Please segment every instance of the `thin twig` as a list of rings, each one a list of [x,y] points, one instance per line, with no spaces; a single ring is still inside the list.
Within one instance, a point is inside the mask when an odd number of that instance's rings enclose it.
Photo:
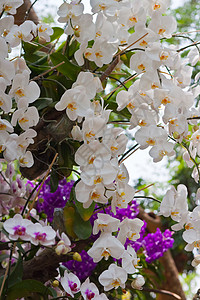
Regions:
[[[103,96],[103,98],[104,98],[110,95],[123,86],[121,85],[120,85],[117,87],[109,93]],[[124,84],[137,77],[139,75],[136,73],[133,75],[128,79],[123,82]],[[108,100],[107,98],[106,100]]]
[[[33,194],[40,184],[40,181],[33,189],[30,194],[27,200],[26,201],[26,202],[21,213],[22,217],[28,204]]]
[[[3,178],[5,182],[9,185],[11,184],[7,181],[7,180],[2,171],[0,171],[0,174]]]
[[[113,57],[115,57],[119,55],[121,55],[129,48],[135,44],[149,34],[147,33],[145,34],[141,37],[135,41],[131,44],[126,47],[126,48],[122,50]]]
[[[199,178],[198,182],[199,180],[200,182],[200,171],[198,165],[198,164],[192,156],[186,144],[185,143],[181,143],[177,141],[172,137],[169,135],[168,136],[169,138],[174,141],[178,144],[182,146],[182,147],[186,149],[189,155],[191,160],[194,164],[196,166]]]
[[[100,79],[102,83],[112,72],[118,63],[119,63],[120,59],[120,55],[117,55],[111,64],[105,71],[101,76]]]
[[[2,295],[3,290],[7,277],[8,274],[10,269],[12,257],[12,255],[14,251],[16,246],[16,242],[14,242],[12,247],[11,250],[8,264],[6,268],[6,269],[2,283],[0,291],[0,300]]]
[[[119,164],[123,159],[123,158],[133,150],[139,145],[137,144],[136,144],[133,146],[123,154],[121,158],[119,160]]]
[[[51,81],[56,83],[62,87],[65,92],[67,90],[65,86],[58,81],[54,79],[46,78],[39,78],[42,80],[47,81]],[[52,121],[52,120],[51,119],[51,121]]]
[[[182,51],[190,47],[195,46],[199,44],[200,44],[200,42],[193,42],[193,43],[182,48],[181,48],[178,50],[176,51],[178,52]],[[198,48],[198,47],[197,46],[197,48]]]
[[[139,147],[134,150],[127,156],[121,160],[119,164],[120,164],[126,160],[128,158],[139,149],[141,148]]]
[[[67,37],[67,39],[63,48],[62,53],[64,56],[65,54],[65,52],[68,45],[70,41],[71,37],[69,34]]]
[[[171,296],[175,298],[176,299],[181,300],[181,297],[178,295],[172,292],[164,290],[153,289],[145,287],[144,286],[142,290],[145,292],[151,292],[163,294]]]
[[[113,124],[124,125],[129,126],[130,124],[130,122],[119,122],[115,121],[111,121],[106,124]]]
[[[198,117],[191,117],[187,118],[187,120],[200,119],[200,116],[196,116]]]
[[[110,76],[106,76],[109,77],[111,79],[118,81],[126,90],[127,92],[128,90],[128,89],[125,85],[121,80],[109,75]]]
[[[172,35],[172,37],[176,37],[178,35],[183,34],[187,34],[191,33],[200,32],[200,30],[192,30],[194,31],[182,32],[176,33]]]
[[[195,45],[196,42],[191,38],[187,36],[177,35],[177,37],[185,38],[186,39],[190,40],[193,44],[191,45],[194,45],[197,49],[200,55],[200,50],[196,44]],[[178,52],[182,50],[180,50],[180,49],[176,51]],[[185,46],[184,48],[186,49]],[[186,47],[188,47],[187,45]],[[183,51],[183,48],[182,49]]]
[[[42,77],[52,71],[65,63],[65,61],[62,62],[57,65],[42,73],[37,76],[35,76],[35,77],[31,79],[31,81],[36,80]]]
[[[3,9],[0,15],[0,19],[3,15],[5,10]]]
[[[31,211],[34,206],[35,202],[36,202],[41,189],[47,177],[48,176],[51,169],[58,155],[58,153],[56,153],[47,171],[45,176],[44,177],[40,186],[32,203],[27,214],[25,218],[27,219],[29,216]]]
[[[137,193],[150,187],[154,185],[154,183],[153,183],[151,184],[150,184],[141,189],[136,191],[135,193]]]
[[[161,203],[161,201],[153,197],[147,196],[135,196],[133,197],[137,199],[138,198],[145,198],[156,201],[156,202]]]
[[[27,11],[24,18],[24,21],[26,21],[32,8],[34,5],[38,0],[35,0],[31,5]]]

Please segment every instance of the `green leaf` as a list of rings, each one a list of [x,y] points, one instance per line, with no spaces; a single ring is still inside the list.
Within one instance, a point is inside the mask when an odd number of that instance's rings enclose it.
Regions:
[[[67,235],[68,235],[73,238],[77,238],[77,236],[74,231],[73,226],[74,228],[75,216],[75,208],[72,206],[65,206],[64,210],[63,211],[64,222]]]
[[[74,225],[73,227],[74,231],[79,238],[85,240],[83,239],[87,239],[91,236],[92,232],[92,226],[89,220],[87,221],[85,221],[83,220],[78,212],[75,213]]]
[[[52,98],[46,98],[48,97],[44,98],[46,97],[42,98],[38,98],[33,104],[33,106],[34,106],[39,110],[45,109],[44,108],[49,106],[53,101]]]
[[[20,253],[18,250],[19,254],[18,260],[17,262],[14,268],[14,269],[10,275],[8,279],[8,287],[11,287],[17,283],[22,281],[23,271],[23,261]]]
[[[31,42],[23,42],[23,47],[25,54],[26,59],[30,60],[32,62],[39,60],[37,59],[31,59],[31,55],[37,53],[35,52],[45,47],[53,41],[59,38],[64,32],[64,31],[62,28],[58,27],[52,27],[52,28],[54,31],[53,35],[51,35],[50,40],[51,41],[43,44],[40,44],[39,42],[39,38],[37,37]],[[46,56],[46,55],[42,50],[42,54]],[[48,51],[48,48],[47,49]],[[49,49],[50,51],[50,48]]]
[[[32,244],[31,243],[31,248],[29,252],[28,251],[28,255],[25,256],[25,259],[26,261],[32,259],[36,254],[40,247],[41,246],[36,246]]]
[[[75,194],[75,190],[73,186],[71,191],[73,194],[73,199],[75,202],[75,203],[77,210],[81,217],[84,221],[88,221],[92,215],[95,208],[95,202],[93,201],[91,205],[87,209],[83,207],[83,204],[81,202],[77,201]]]
[[[70,176],[70,175],[72,171],[74,162],[74,158],[72,153],[72,149],[71,149],[69,144],[65,142],[62,142],[61,146],[60,144],[58,149],[59,155],[58,164],[60,168],[60,170],[63,174],[66,177]]]
[[[63,29],[59,27],[52,27],[52,28],[54,31],[53,35],[50,36],[50,42],[51,42],[57,39],[64,33],[64,29]]]
[[[41,282],[35,280],[31,280],[29,279],[20,282],[8,289],[7,300],[15,300],[18,298],[27,297],[32,295],[32,293],[36,293],[41,295],[46,296],[45,299],[49,299],[46,297],[49,295],[53,296],[53,295],[50,289],[42,284]]]
[[[65,75],[69,78],[75,81],[78,75],[78,74],[81,70],[82,69],[78,66],[74,64],[73,64],[63,55],[60,53],[56,52],[50,55],[51,60],[54,65],[55,66],[64,61],[64,63],[56,69],[60,72]]]
[[[50,290],[52,295],[54,298],[52,299],[57,298],[57,291],[53,288],[49,287],[48,289]]]
[[[0,262],[4,261],[5,259],[9,258],[9,255],[7,254],[1,254],[0,257]]]
[[[50,192],[53,193],[57,190],[59,182],[59,177],[57,172],[56,171],[52,171],[51,173],[50,180]]]

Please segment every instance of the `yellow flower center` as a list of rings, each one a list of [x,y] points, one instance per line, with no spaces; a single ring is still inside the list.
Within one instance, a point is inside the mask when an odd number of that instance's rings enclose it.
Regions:
[[[150,138],[150,139],[145,142],[151,146],[155,145],[155,140],[154,140]]]
[[[19,123],[25,123],[29,121],[28,119],[23,117],[23,119],[22,117],[19,121]]]
[[[144,40],[138,44],[143,47],[147,46],[148,43]]]
[[[166,98],[162,99],[161,103],[164,105],[165,105],[171,102],[168,97],[164,97]]]
[[[155,89],[159,87],[159,86],[154,83],[151,85],[152,90],[153,89]]]
[[[120,280],[119,282],[116,278],[112,283],[113,288],[114,287],[116,287],[120,286]]]
[[[28,162],[24,159],[26,158],[21,158],[20,157],[19,162],[23,164],[27,164]]]
[[[5,11],[7,12],[11,10],[12,8],[12,6],[10,5],[5,5],[4,8]]]
[[[91,52],[85,52],[85,58],[87,58],[91,56]]]
[[[160,8],[160,4],[155,4],[154,6],[154,10],[156,10]]]
[[[143,120],[142,119],[139,123],[139,126],[146,126],[148,124]]]
[[[95,191],[91,193],[91,198],[92,200],[96,200],[100,198],[100,194]]]
[[[108,250],[104,250],[101,255],[102,256],[107,260],[109,257],[110,256],[110,252]]]
[[[194,228],[190,222],[189,224],[185,225],[185,229],[187,230],[192,229]]]
[[[119,174],[117,177],[118,179],[122,181],[122,180],[126,179],[126,176],[123,176],[123,174]]]
[[[106,9],[106,5],[104,4],[99,4],[99,8],[102,10]]]
[[[99,58],[103,57],[102,52],[100,51],[98,52],[95,53],[95,54],[97,58]]]
[[[175,212],[171,212],[172,217],[173,216],[176,216],[180,213],[176,211]]]
[[[158,32],[158,34],[163,34],[166,30],[164,28],[160,28]]]
[[[14,93],[19,97],[24,97],[25,96],[24,91],[23,89],[19,89]]]
[[[138,64],[138,69],[142,71],[146,70],[145,69],[145,68],[144,64],[140,64],[139,66]]]
[[[75,107],[75,103],[69,103],[67,106],[68,109],[72,111],[76,110],[78,108]]]
[[[110,148],[112,150],[110,151],[114,151],[118,150],[118,147],[111,146]]]
[[[127,106],[127,108],[132,109],[134,109],[135,106],[130,102]]]
[[[133,232],[128,238],[130,240],[137,234]]]
[[[86,133],[86,137],[89,138],[96,136],[95,135],[92,131],[88,131],[90,132]]]
[[[100,177],[96,177],[98,178],[94,180],[94,184],[96,184],[101,183],[103,179]]]
[[[42,29],[42,24],[40,27],[39,25],[38,31],[41,33],[46,31],[48,29],[46,28]]]
[[[163,52],[160,56],[160,60],[162,61],[167,60],[167,58],[170,56],[164,53]]]
[[[129,18],[130,21],[134,23],[137,23],[137,21],[136,17],[133,16]]]
[[[0,122],[0,130],[5,130],[6,129],[6,125],[5,124],[1,124]]]

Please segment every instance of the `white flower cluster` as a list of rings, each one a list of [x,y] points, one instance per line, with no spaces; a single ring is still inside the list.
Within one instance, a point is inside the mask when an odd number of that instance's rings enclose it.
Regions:
[[[56,232],[51,228],[53,227],[43,224],[41,224],[41,221],[36,223],[32,223],[30,220],[26,219],[23,218],[20,214],[16,214],[14,217],[9,219],[5,221],[3,225],[5,229],[9,234],[9,239],[12,240],[18,240],[20,237],[20,240],[25,241],[29,241],[34,245],[42,245],[46,246],[53,245],[55,244],[55,240]]]
[[[172,220],[179,222],[171,227],[176,231],[180,230],[184,228],[185,230],[183,233],[183,238],[187,243],[185,250],[188,251],[192,251],[196,248],[197,252],[200,250],[200,217],[199,219],[200,213],[200,205],[197,205],[191,213],[188,209],[187,198],[187,189],[185,185],[181,184],[177,186],[177,190],[172,186],[167,192],[161,203],[159,215],[163,215],[163,216],[167,217],[171,216]],[[194,259],[192,265],[197,266],[200,262],[198,259],[198,254]],[[197,198],[197,204],[200,197],[200,189],[198,189],[196,194]]]
[[[0,19],[0,103],[1,116],[12,113],[12,117],[10,121],[3,117],[0,117],[0,152],[2,152],[5,159],[9,162],[17,159],[22,167],[31,167],[33,164],[33,158],[31,152],[26,150],[28,146],[34,142],[33,138],[37,135],[36,131],[29,128],[37,125],[39,118],[38,110],[33,106],[28,106],[40,97],[40,89],[38,85],[35,81],[30,80],[30,70],[27,66],[25,60],[21,58],[9,59],[9,53],[10,49],[19,45],[22,41],[26,42],[30,42],[34,37],[38,36],[48,42],[54,31],[48,25],[40,24],[37,26],[31,21],[25,21],[19,26],[14,24],[14,17],[10,15]],[[9,14],[15,14],[17,8],[23,4],[22,0],[16,1],[1,1],[1,12],[9,12]],[[18,124],[24,132],[19,135],[14,132],[14,127]]]
[[[151,147],[149,154],[155,162],[159,162],[166,155],[172,157],[175,153],[173,143],[169,141],[169,135],[178,142],[188,138],[188,119],[199,115],[199,106],[194,108],[195,97],[199,95],[200,91],[198,88],[188,89],[193,68],[187,64],[195,65],[199,59],[199,52],[192,49],[184,61],[176,47],[167,47],[161,40],[171,37],[176,28],[176,21],[172,16],[164,15],[171,1],[135,1],[91,0],[92,13],[97,14],[95,19],[89,14],[83,14],[83,4],[78,1],[64,2],[58,10],[59,22],[66,24],[65,34],[72,35],[80,43],[80,47],[75,53],[75,59],[79,65],[83,65],[86,59],[93,62],[99,67],[112,62],[114,56],[119,50],[123,51],[127,45],[132,48],[133,54],[130,59],[130,70],[136,72],[137,80],[131,85],[127,91],[122,90],[117,94],[116,101],[118,105],[118,111],[127,108],[131,115],[130,122],[130,128],[140,127],[135,134],[135,138],[141,149]],[[88,208],[94,201],[102,204],[106,204],[111,201],[112,212],[116,213],[116,207],[125,208],[134,196],[134,191],[128,183],[128,174],[125,165],[118,163],[118,158],[125,150],[127,139],[120,129],[107,125],[110,111],[104,108],[104,104],[94,99],[96,93],[100,92],[101,83],[89,72],[81,72],[70,90],[66,91],[56,106],[57,111],[66,109],[67,116],[74,121],[82,122],[81,129],[77,124],[72,131],[73,139],[84,142],[75,154],[75,160],[81,170],[81,179],[75,187],[77,200],[82,203],[84,208]],[[125,252],[123,245],[127,237],[138,239],[142,224],[133,225],[127,218],[120,224],[107,216],[99,215],[93,229],[94,233],[98,232],[98,226],[103,231],[88,253],[96,263],[103,257],[107,258],[111,256],[117,259],[122,258],[122,271],[133,273],[134,266],[133,261],[138,260],[136,255],[129,247]],[[179,223],[173,226],[173,230],[178,230],[193,219],[193,213],[189,214],[187,206],[187,193],[184,185],[180,185],[177,192],[173,187],[167,193],[162,202],[160,215],[170,216]],[[194,158],[199,152],[200,132],[196,131],[191,138],[190,150]],[[109,282],[108,277],[104,280],[104,273],[113,271],[117,266],[112,264],[108,271],[103,272],[99,278],[100,283],[104,285],[106,291],[115,286],[113,282]],[[183,235],[184,239],[194,246],[197,240],[185,231]],[[193,222],[191,226],[186,225],[187,229],[196,233],[195,226]],[[117,238],[110,233],[118,230],[119,225],[120,231]],[[194,168],[194,177],[198,180],[198,171]],[[131,230],[132,226],[138,226],[138,231]],[[186,154],[191,167],[193,164]],[[116,286],[123,285],[124,280],[122,284],[118,282]],[[189,122],[195,125],[195,120]]]
[[[166,47],[164,40],[171,37],[176,28],[176,20],[171,16],[166,15],[170,0],[124,0],[120,1],[110,0],[91,0],[92,13],[97,17],[83,13],[83,4],[78,0],[64,1],[58,10],[59,22],[66,23],[65,30],[66,35],[73,35],[80,45],[74,56],[79,66],[83,66],[86,60],[94,62],[99,69],[105,64],[110,64],[117,55],[132,51],[128,72],[137,78],[127,91],[123,90],[118,93],[116,99],[118,112],[127,108],[130,114],[130,129],[136,128],[135,139],[141,150],[151,146],[149,153],[154,162],[159,162],[165,155],[170,156],[174,155],[173,144],[168,137],[180,143],[184,140],[188,140],[188,124],[197,124],[192,118],[199,115],[200,107],[194,107],[195,98],[199,95],[200,89],[196,84],[200,77],[197,73],[193,87],[188,89],[191,80],[192,68],[199,60],[199,49],[192,49],[184,61],[180,55],[180,50],[173,46]],[[71,131],[72,138],[82,143],[75,155],[75,161],[80,167],[81,172],[80,179],[75,188],[77,200],[82,203],[84,208],[89,208],[93,202],[111,206],[112,210],[116,215],[116,208],[127,208],[136,191],[128,184],[129,177],[126,167],[117,158],[125,152],[128,139],[120,128],[110,126],[109,117],[111,112],[104,104],[103,99],[96,101],[96,94],[103,90],[100,79],[88,71],[79,73],[76,81],[62,96],[60,100],[55,106],[56,110],[61,111],[65,110],[69,119],[77,123]],[[36,36],[48,42],[54,31],[45,24],[36,25],[31,21],[26,21],[19,26],[14,24],[14,14],[23,1],[19,0],[14,1],[5,0],[0,3],[0,11],[12,14],[0,19],[0,107],[2,113],[0,120],[0,150],[8,162],[18,159],[21,166],[31,167],[33,163],[31,151],[25,151],[37,133],[31,128],[39,122],[39,114],[35,106],[28,106],[40,96],[40,89],[36,82],[30,79],[30,71],[22,57],[10,61],[8,51],[22,42],[29,42]],[[117,219],[105,214],[98,214],[98,219],[94,222],[93,235],[102,232],[88,252],[95,262],[111,257],[122,260],[121,267],[113,263],[99,277],[99,281],[104,287],[105,291],[120,287],[124,288],[128,275],[136,273],[136,280],[132,282],[132,287],[140,289],[144,283],[144,278],[137,275],[138,259],[134,249],[128,246],[125,251],[126,238],[135,241],[140,237],[140,231],[144,221],[137,219],[131,220],[126,218],[121,222]],[[160,213],[166,217],[170,216],[179,224],[173,225],[173,230],[181,230],[185,224],[183,238],[188,243],[186,250],[200,249],[199,206],[189,213],[187,202],[187,191],[185,185],[179,185],[177,190],[173,187],[168,191],[161,204]],[[40,221],[34,223],[18,214],[7,220],[3,225],[8,234],[9,239],[27,241],[35,245],[51,246],[55,244],[56,233],[51,227]],[[87,279],[82,285],[74,274],[65,273],[61,283],[66,292],[72,297],[80,291],[84,299],[107,299],[106,294],[100,294],[96,286]],[[190,139],[190,145],[183,157],[191,168],[195,165],[193,174],[194,180],[199,181],[199,170],[195,163],[196,155],[200,155],[200,130],[196,128]],[[65,254],[71,250],[71,242],[63,232],[55,249],[58,255]],[[9,187],[18,198],[25,194],[25,187],[18,177],[11,181]],[[14,132],[14,127],[18,125],[24,132],[19,135]],[[3,117],[4,113],[13,116],[8,120]],[[200,260],[197,256],[192,264],[197,265]],[[197,200],[200,198],[198,190]],[[9,188],[5,185],[5,191]]]

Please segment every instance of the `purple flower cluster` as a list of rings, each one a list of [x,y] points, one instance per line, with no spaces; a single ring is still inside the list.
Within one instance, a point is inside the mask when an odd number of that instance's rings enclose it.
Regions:
[[[40,192],[38,201],[37,202],[37,208],[38,212],[44,212],[47,216],[48,221],[52,223],[54,211],[55,208],[63,208],[66,204],[70,197],[71,188],[73,187],[74,181],[71,181],[67,182],[65,178],[59,182],[57,190],[53,193],[50,192],[50,178],[48,178],[44,184]]]
[[[155,233],[151,233],[147,234],[147,236],[143,238],[142,245],[143,248],[145,249],[144,252],[146,256],[146,261],[149,263],[163,256],[164,252],[165,252],[170,248],[172,248],[174,241],[174,240],[172,237],[173,232],[167,229],[162,233],[158,227],[157,230]]]
[[[82,281],[83,281],[92,274],[92,272],[96,266],[97,264],[93,262],[93,259],[89,256],[85,250],[82,250],[80,254],[81,255],[82,261],[80,262],[73,260],[63,263],[63,265],[64,265],[72,272]]]
[[[111,210],[111,206],[110,206],[105,209],[106,213],[122,221],[126,218],[132,219],[136,218],[136,217],[139,213],[139,204],[135,201],[137,200],[132,200],[132,204],[130,206],[129,204],[127,208],[121,208],[116,207],[116,216]]]

